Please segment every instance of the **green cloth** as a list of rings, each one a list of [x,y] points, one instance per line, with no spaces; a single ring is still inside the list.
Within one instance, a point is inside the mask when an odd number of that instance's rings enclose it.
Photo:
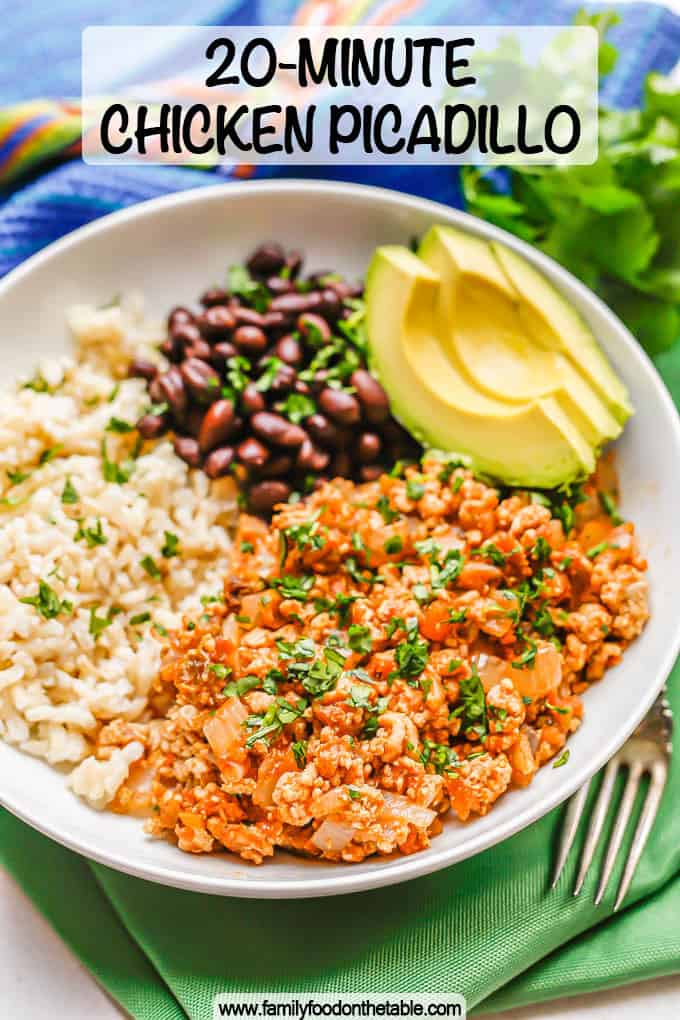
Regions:
[[[211,897],[157,886],[90,863],[36,833],[8,813],[0,812],[0,859],[64,939],[107,990],[137,1019],[210,1018],[213,995],[224,990],[367,992],[457,991],[465,994],[469,1006],[491,1011],[680,972],[680,820],[675,806],[680,792],[680,755],[675,755],[660,812],[622,913],[610,917],[619,871],[614,874],[605,902],[597,909],[592,900],[604,843],[581,896],[571,896],[577,855],[573,854],[556,891],[549,891],[550,871],[563,811],[558,809],[513,838],[450,869],[399,886],[324,900],[258,901]],[[680,718],[680,666],[675,667],[669,693],[676,717]]]

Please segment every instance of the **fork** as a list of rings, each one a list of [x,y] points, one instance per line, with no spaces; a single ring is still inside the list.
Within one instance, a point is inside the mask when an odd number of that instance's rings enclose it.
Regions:
[[[620,768],[627,768],[628,774],[618,813],[609,842],[595,899],[596,906],[602,901],[633,809],[642,776],[649,773],[650,781],[618,890],[613,911],[618,910],[626,895],[656,816],[666,782],[672,747],[673,718],[664,687],[648,713],[628,740],[607,764],[598,797],[593,810],[573,892],[576,897],[581,891],[598,844],[612,799],[617,774]],[[565,816],[552,884],[555,888],[575,839],[591,785],[591,779],[570,800]]]

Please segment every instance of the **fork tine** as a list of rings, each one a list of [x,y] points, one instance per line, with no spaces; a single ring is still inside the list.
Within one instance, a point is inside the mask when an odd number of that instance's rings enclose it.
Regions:
[[[642,767],[637,761],[629,765],[628,775],[613,831],[611,835],[595,900],[595,905],[599,905],[603,897],[621,845],[639,787],[642,771]]]
[[[555,888],[565,864],[574,841],[587,798],[590,786],[590,780],[572,796],[569,802],[562,829],[557,859],[554,870],[551,888]]]
[[[620,883],[614,908],[614,912],[618,910],[626,895],[655,819],[667,779],[667,766],[665,761],[659,761],[652,764],[650,783],[636,828],[630,851]]]
[[[619,759],[615,757],[609,761],[605,769],[603,780],[593,812],[589,829],[579,864],[579,869],[572,895],[576,896],[580,893],[602,832],[607,811],[609,807],[615,779],[619,766]]]

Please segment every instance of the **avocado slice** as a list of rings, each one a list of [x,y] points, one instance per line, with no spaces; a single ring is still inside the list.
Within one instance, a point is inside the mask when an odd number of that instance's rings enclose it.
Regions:
[[[520,298],[520,313],[531,334],[549,350],[558,351],[566,356],[609,408],[610,411],[622,427],[633,412],[628,391],[607,360],[586,323],[568,302],[539,271],[517,253],[498,242],[491,242],[490,247],[510,280],[515,286]]]
[[[522,403],[551,395],[578,428],[589,445],[597,447],[619,435],[621,426],[594,389],[563,354],[536,339],[522,311],[522,296],[504,270],[503,265],[486,242],[448,226],[434,226],[424,238],[417,253],[442,279],[439,295],[439,326],[446,350],[474,385],[489,395],[505,401]]]
[[[365,278],[370,365],[390,396],[393,415],[424,445],[468,456],[475,468],[511,484],[533,487],[552,487],[594,470],[594,455],[591,447],[552,395],[523,403],[498,400],[475,387],[445,350],[439,335],[438,308],[441,283],[439,276],[408,249],[398,246],[384,246],[376,250]]]

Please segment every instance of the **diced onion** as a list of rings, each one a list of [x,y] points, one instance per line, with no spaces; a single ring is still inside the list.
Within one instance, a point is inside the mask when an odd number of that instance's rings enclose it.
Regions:
[[[226,756],[242,747],[244,735],[243,724],[248,716],[248,711],[238,698],[229,698],[204,725],[203,732],[214,754],[220,757]]]
[[[350,843],[356,831],[354,827],[350,825],[342,824],[326,819],[316,831],[311,838],[311,842],[321,851],[327,851],[340,852]]]
[[[509,678],[520,695],[535,698],[544,697],[560,685],[562,674],[562,659],[558,650],[552,644],[545,644],[538,648],[533,666],[523,668],[515,668],[509,663],[495,656],[482,654],[477,659],[477,669],[484,688],[487,692],[503,678]]]
[[[416,803],[402,795],[383,791],[383,797],[389,813],[393,817],[407,822],[418,828],[427,829],[436,818],[436,812]]]

